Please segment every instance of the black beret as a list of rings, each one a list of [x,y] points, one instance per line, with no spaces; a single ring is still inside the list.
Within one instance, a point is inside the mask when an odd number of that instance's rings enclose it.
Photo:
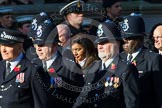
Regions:
[[[83,8],[84,2],[81,0],[76,0],[64,6],[60,11],[60,15],[64,15],[65,16],[70,13],[79,13],[83,12]]]
[[[0,31],[0,43],[3,44],[10,44],[19,43],[23,43],[25,38],[27,37],[20,32],[15,30],[1,28]]]
[[[122,0],[103,0],[102,7],[103,5],[103,9],[104,8],[110,7],[117,2],[120,2]]]
[[[121,27],[122,31],[122,37],[125,38],[134,37],[141,36],[145,36],[146,35],[145,28],[145,24],[143,18],[140,16],[126,16],[123,21],[119,23]]]
[[[119,28],[120,27],[115,24],[116,23],[110,22],[105,22],[103,23],[98,25],[97,34],[98,38],[96,39],[95,43],[100,43],[109,41],[114,40],[121,40],[121,33]]]

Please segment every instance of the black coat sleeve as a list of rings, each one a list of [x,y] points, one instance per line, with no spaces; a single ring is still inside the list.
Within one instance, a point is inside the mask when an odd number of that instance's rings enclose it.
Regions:
[[[123,76],[122,80],[123,78],[123,88],[124,96],[126,107],[127,108],[139,108],[139,101],[140,87],[139,83],[138,72],[135,66],[131,64],[129,64],[128,69],[128,71],[124,73],[123,72],[122,78]]]

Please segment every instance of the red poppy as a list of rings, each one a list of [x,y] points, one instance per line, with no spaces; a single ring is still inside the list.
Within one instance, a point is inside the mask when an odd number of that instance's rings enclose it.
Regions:
[[[19,72],[20,70],[21,65],[19,65],[15,67],[14,70],[15,72]]]
[[[113,62],[111,65],[111,70],[115,70],[116,68],[116,66]]]
[[[47,70],[51,73],[54,73],[55,72],[54,68],[51,68]]]
[[[136,60],[133,60],[132,64],[135,66],[137,65],[136,62]]]

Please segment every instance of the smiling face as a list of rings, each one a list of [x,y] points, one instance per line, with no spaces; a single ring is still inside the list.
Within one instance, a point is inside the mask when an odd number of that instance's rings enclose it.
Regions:
[[[119,53],[119,48],[120,42],[101,42],[103,43],[99,43],[97,46],[98,54],[99,58],[103,61],[106,61]]]
[[[39,45],[35,44],[34,47],[36,48],[36,52],[39,58],[39,59],[44,60],[49,60],[53,55],[56,50],[56,44],[51,44]]]
[[[18,57],[18,56],[22,50],[22,44],[20,43],[16,43],[18,44],[3,45],[3,44],[0,45],[0,49],[3,60],[11,61]]]
[[[74,43],[74,45],[73,43],[71,47],[72,51],[72,52],[75,58],[76,62],[79,62],[85,59],[86,57],[86,52],[82,45],[78,44],[79,43]]]
[[[159,49],[157,50],[162,50],[162,25],[159,26],[155,29],[153,33],[154,43],[155,48]]]

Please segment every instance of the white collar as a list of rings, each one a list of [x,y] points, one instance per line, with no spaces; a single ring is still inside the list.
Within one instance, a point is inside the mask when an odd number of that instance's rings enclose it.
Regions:
[[[162,51],[159,50],[159,54],[162,55]]]
[[[139,53],[141,50],[141,48],[139,48],[136,52],[132,53],[132,57],[131,61],[135,59],[135,58]],[[129,59],[129,54],[130,56],[129,52],[127,56],[127,62]]]
[[[104,62],[106,67],[106,68],[111,64],[115,57],[113,57],[109,59],[105,62],[102,61],[102,71],[104,69],[103,64]]]
[[[50,59],[46,61],[47,67],[47,69],[50,67],[55,60],[58,55],[58,52],[56,51],[51,58],[52,59]]]
[[[85,57],[85,59],[77,63],[81,66],[82,67],[83,67],[85,63],[86,59]]]

